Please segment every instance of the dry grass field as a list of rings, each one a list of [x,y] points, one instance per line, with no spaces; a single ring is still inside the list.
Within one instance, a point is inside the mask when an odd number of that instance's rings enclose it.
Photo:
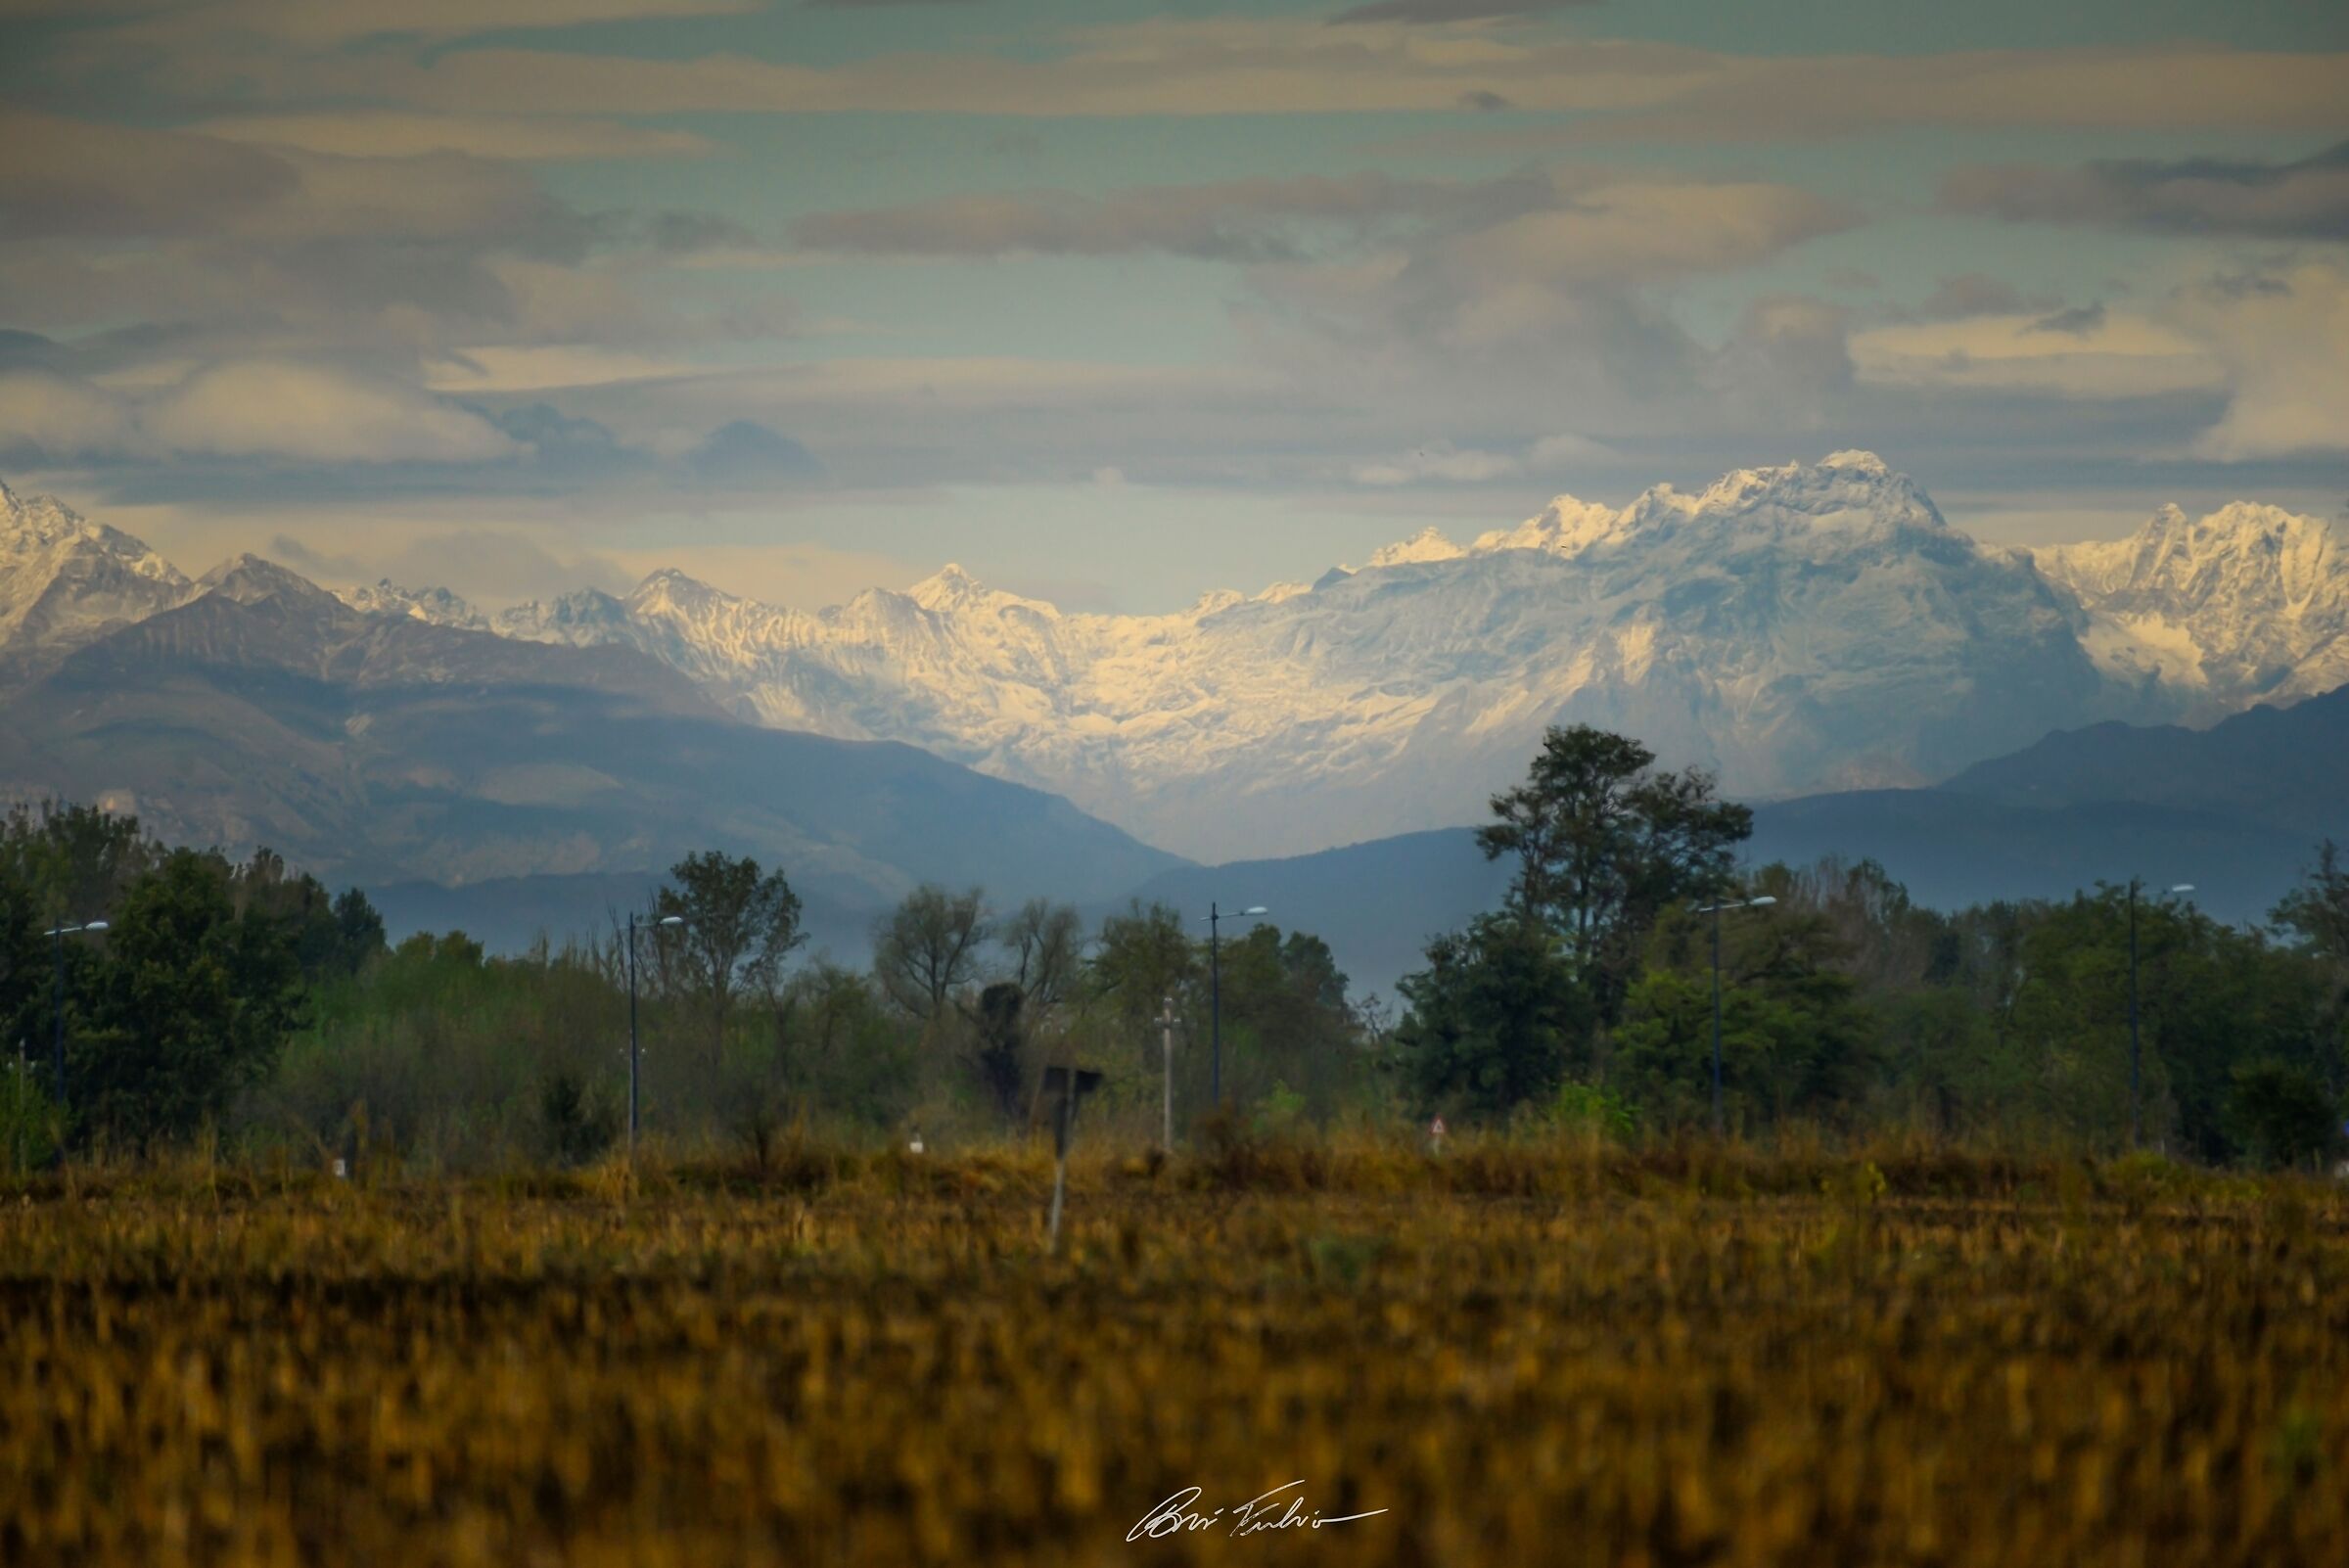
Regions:
[[[117,1564],[2255,1564],[2349,1562],[2349,1207],[2315,1183],[2194,1178],[2163,1168],[1598,1154],[1469,1146],[1443,1161],[1333,1154],[1080,1167],[1060,1253],[1043,1248],[1044,1164],[1028,1154],[938,1161],[837,1157],[750,1177],[685,1170],[466,1184],[344,1184],[222,1172],[75,1176],[9,1193],[0,1217],[0,1562]],[[1204,1526],[1128,1539],[1161,1504],[1194,1487]]]

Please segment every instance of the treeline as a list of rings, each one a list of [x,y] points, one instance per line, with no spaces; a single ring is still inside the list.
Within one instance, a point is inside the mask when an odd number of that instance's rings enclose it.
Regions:
[[[0,1099],[0,1149],[29,1168],[59,1144],[127,1155],[202,1137],[244,1151],[401,1161],[424,1169],[599,1159],[626,1135],[630,1013],[639,1036],[643,1134],[673,1147],[765,1160],[792,1130],[946,1146],[1027,1128],[1043,1068],[1073,1062],[1106,1075],[1086,1126],[1132,1148],[1161,1136],[1170,1060],[1177,1135],[1195,1131],[1221,1076],[1223,1138],[1346,1121],[1392,1129],[1441,1113],[1461,1128],[1570,1128],[1640,1141],[1723,1130],[1744,1138],[1904,1131],[2014,1146],[2109,1151],[2134,1142],[2208,1164],[2306,1164],[2339,1152],[2349,1079],[2349,872],[2329,843],[2262,930],[2225,927],[2174,892],[2107,886],[2069,899],[1923,910],[1873,863],[1738,869],[1752,818],[1698,771],[1664,771],[1637,741],[1580,726],[1550,731],[1524,783],[1497,798],[1481,846],[1517,869],[1504,906],[1429,944],[1425,967],[1400,983],[1402,1015],[1355,995],[1324,942],[1267,922],[1227,924],[1215,956],[1195,913],[1139,903],[1091,923],[1046,899],[997,909],[981,889],[916,888],[874,924],[871,963],[853,968],[807,948],[786,874],[718,852],[686,856],[644,908],[609,910],[603,931],[497,958],[461,933],[412,936],[392,947],[363,895],[330,891],[264,853],[246,860],[156,844],[131,820],[81,807],[19,810],[0,823],[0,1018],[16,1047]],[[62,996],[67,1045],[63,1098],[49,1055]]]
[[[1722,1114],[1729,1131],[1758,1136],[1788,1124],[1854,1130],[1901,1127],[1959,1137],[2111,1149],[2133,1141],[2200,1162],[2305,1163],[2338,1151],[2349,1064],[2349,874],[2329,842],[2264,930],[2232,929],[2197,912],[2188,894],[2106,886],[2065,901],[1998,902],[1948,914],[1920,908],[1874,863],[1736,871],[1735,849],[1751,832],[1750,812],[1717,798],[1705,774],[1662,771],[1638,742],[1587,727],[1551,730],[1524,784],[1495,799],[1482,848],[1518,865],[1505,907],[1430,945],[1427,968],[1402,983],[1408,1009],[1388,1054],[1410,1100],[1491,1120],[1539,1112],[1617,1130],[1665,1133],[1707,1127],[1713,1115],[1717,944]]]
[[[138,1153],[228,1117],[241,1093],[268,1077],[312,990],[361,972],[384,948],[383,922],[355,890],[337,897],[265,851],[239,862],[213,852],[167,848],[141,833],[135,820],[87,807],[17,807],[0,823],[0,1020],[11,1054],[0,1098],[0,1150],[21,1166],[46,1159],[62,1139],[80,1133]]]
[[[11,1075],[0,1142],[21,1168],[40,1164],[57,1143],[125,1155],[201,1137],[247,1152],[289,1149],[304,1158],[394,1158],[426,1167],[595,1160],[625,1136],[631,988],[634,992],[644,1134],[691,1150],[726,1148],[762,1162],[791,1130],[951,1143],[1023,1128],[1044,1065],[1078,1062],[1108,1077],[1087,1120],[1140,1140],[1161,1129],[1170,1032],[1175,1103],[1185,1129],[1208,1106],[1216,995],[1221,994],[1221,1088],[1245,1122],[1262,1128],[1377,1110],[1379,1016],[1359,1011],[1325,943],[1264,923],[1224,932],[1218,956],[1179,910],[1139,903],[1087,927],[1071,907],[1040,900],[998,911],[980,889],[918,888],[875,923],[872,964],[855,969],[805,949],[798,900],[782,872],[716,852],[687,856],[643,910],[609,910],[604,932],[497,958],[461,932],[416,935],[388,946],[380,919],[355,889],[336,896],[263,853],[247,862],[155,844],[130,818],[67,807],[15,812],[0,829],[0,1005],[24,1065]],[[68,1089],[61,1102],[46,1051],[63,997]],[[108,930],[51,936],[97,918]]]

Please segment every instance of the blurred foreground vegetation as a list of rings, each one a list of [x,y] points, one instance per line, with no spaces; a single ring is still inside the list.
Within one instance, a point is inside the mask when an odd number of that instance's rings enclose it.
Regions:
[[[2313,1564],[2349,1559],[2349,1198],[2308,1178],[2217,1174],[2139,1154],[2112,1161],[1966,1157],[1920,1139],[1839,1153],[1689,1139],[1632,1149],[1599,1137],[1466,1134],[1440,1155],[1404,1138],[1260,1136],[1229,1126],[1175,1157],[1082,1155],[1057,1254],[1041,1226],[1049,1161],[1031,1144],[944,1157],[786,1141],[763,1168],[743,1157],[423,1180],[383,1165],[340,1182],[303,1164],[68,1164],[0,1204],[0,1326],[13,1365],[0,1390],[0,1555],[12,1564],[827,1562],[849,1565],[1262,1562],[1268,1550],[1362,1564]],[[1308,1511],[1372,1514],[1283,1544],[1230,1534],[1238,1506],[1297,1481]],[[1140,1521],[1192,1486],[1212,1528],[1128,1543]]]

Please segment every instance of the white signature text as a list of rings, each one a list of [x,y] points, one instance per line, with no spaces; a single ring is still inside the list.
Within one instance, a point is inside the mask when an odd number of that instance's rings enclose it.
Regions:
[[[1128,1533],[1127,1542],[1161,1538],[1178,1533],[1219,1528],[1228,1524],[1231,1536],[1245,1536],[1263,1532],[1306,1528],[1314,1529],[1371,1517],[1391,1511],[1385,1508],[1339,1516],[1327,1516],[1307,1508],[1303,1496],[1295,1490],[1305,1483],[1298,1479],[1235,1506],[1200,1512],[1196,1507],[1204,1489],[1195,1486],[1183,1489],[1152,1509]]]

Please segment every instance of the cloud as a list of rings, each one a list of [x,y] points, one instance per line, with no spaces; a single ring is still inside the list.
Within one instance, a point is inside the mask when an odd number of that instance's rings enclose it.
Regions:
[[[605,117],[622,104],[632,115],[729,112],[809,114],[891,112],[1028,116],[1458,112],[1464,94],[1495,93],[1525,110],[1586,116],[1547,135],[1580,142],[1610,137],[1730,138],[1846,135],[1891,126],[2268,129],[2338,134],[2340,102],[2349,97],[2349,53],[2259,52],[2201,45],[1793,56],[1738,55],[1663,42],[1558,37],[1543,33],[1220,17],[1093,25],[1048,37],[1044,53],[879,53],[815,67],[724,53],[678,59],[501,48],[288,61],[194,50],[159,67],[158,84],[178,95],[242,93],[253,102],[314,103],[324,94],[467,114],[492,102],[504,113]]]
[[[734,420],[716,429],[686,456],[683,467],[698,484],[726,489],[758,489],[805,484],[821,476],[821,466],[802,443],[755,421]]]
[[[2224,388],[2226,373],[2202,341],[2147,315],[2112,312],[2066,311],[2052,317],[2011,314],[1974,316],[1947,322],[1875,327],[1854,335],[1849,348],[1860,381],[1869,386],[2048,394],[2070,398],[2125,400]]]
[[[702,155],[713,150],[713,144],[694,133],[603,119],[471,114],[420,114],[383,109],[228,116],[199,122],[190,129],[213,140],[350,158],[410,158],[436,154],[456,154],[483,159],[523,161],[660,158]]]
[[[741,223],[718,214],[678,210],[667,210],[654,213],[645,223],[646,237],[653,251],[665,254],[679,254],[717,250],[752,250],[760,243],[756,235]]]
[[[1387,22],[1416,24],[1431,24],[1522,18],[1597,5],[1602,0],[1372,0],[1341,12],[1330,20],[1336,24]]]
[[[663,380],[703,372],[707,368],[684,358],[590,346],[560,344],[530,346],[484,345],[461,347],[427,363],[424,381],[430,391],[453,394],[486,395]]]
[[[399,158],[350,158],[251,145],[212,137],[0,109],[0,213],[14,236],[232,238],[278,244],[357,239],[488,237],[519,244],[582,246],[592,229],[522,175],[490,162],[445,152]]]
[[[2193,454],[2225,462],[2349,450],[2349,271],[2336,263],[2310,261],[2263,278],[2264,287],[2245,287],[2242,279],[2223,277],[2181,291],[2169,306],[2182,329],[2200,338],[2230,375],[2231,393],[2224,415],[2194,442]]]
[[[448,40],[484,32],[565,28],[586,24],[746,13],[756,9],[760,0],[337,0],[329,5],[310,0],[216,0],[212,3],[181,7],[135,3],[118,8],[154,13],[118,29],[123,39],[141,43],[170,43],[195,38],[261,39],[314,48],[384,37]]]
[[[1620,462],[1620,454],[1605,444],[1579,434],[1565,433],[1542,438],[1533,443],[1528,452],[1525,465],[1528,471],[1538,475],[1548,474],[1583,464]]]
[[[268,456],[322,463],[478,462],[517,455],[522,448],[486,420],[400,384],[297,363],[263,361],[222,365],[199,372],[142,412],[142,426],[159,443],[178,452],[238,457]]]
[[[2032,322],[2025,330],[2031,332],[2063,334],[2085,339],[2093,337],[2103,326],[2106,316],[2105,306],[2100,300],[2090,304],[2060,309]]]
[[[1096,198],[1055,192],[959,196],[892,208],[819,212],[801,219],[792,228],[796,241],[817,251],[912,255],[1113,254],[1154,251],[1196,258],[1249,262],[1298,259],[1335,242],[1353,242],[1403,225],[1520,210],[1558,200],[1550,181],[1530,175],[1481,181],[1407,179],[1368,171],[1350,175],[1254,179],[1192,185],[1143,187]]]
[[[1957,211],[1986,213],[2009,220],[2099,225],[2172,233],[2232,233],[2280,238],[2349,238],[2349,141],[2304,159],[2283,163],[2205,159],[2166,161],[2136,160],[2103,161],[2068,170],[2029,166],[1978,166],[1955,171],[1943,181],[1942,205]]]
[[[119,450],[132,439],[133,422],[121,399],[86,382],[47,370],[30,368],[0,373],[0,452],[20,460],[33,455],[56,462]]]
[[[1993,314],[2013,314],[2047,306],[2037,304],[2013,284],[1977,272],[1940,278],[1931,294],[1908,315],[1911,319],[1933,321]]]
[[[545,543],[530,529],[512,527],[420,530],[415,523],[404,520],[395,524],[339,521],[324,544],[314,530],[310,539],[280,530],[258,547],[259,553],[320,582],[332,585],[370,583],[384,578],[408,587],[446,587],[466,598],[492,605],[587,587],[622,594],[637,580],[607,555]]]
[[[352,555],[323,552],[289,534],[281,532],[271,536],[261,554],[314,580],[330,584],[362,582],[376,574],[376,570]]]
[[[774,312],[762,328],[736,301],[720,300],[690,315],[676,292],[648,287],[648,275],[669,253],[652,247],[740,239],[724,220],[689,214],[583,214],[546,193],[523,166],[453,153],[352,158],[0,110],[0,298],[51,333],[167,321],[180,338],[171,350],[193,360],[360,352],[379,356],[387,369],[496,345],[595,344],[612,349],[649,342],[736,341],[788,324]]]
[[[1397,486],[1426,481],[1459,484],[1477,484],[1516,477],[1523,472],[1523,462],[1508,453],[1461,448],[1442,439],[1379,461],[1354,466],[1347,476],[1356,484],[1385,487]]]
[[[467,597],[489,601],[511,601],[586,586],[620,594],[634,584],[626,572],[607,557],[597,553],[552,548],[526,533],[509,530],[469,530],[417,536],[384,559],[379,575],[407,585],[446,585]]]

